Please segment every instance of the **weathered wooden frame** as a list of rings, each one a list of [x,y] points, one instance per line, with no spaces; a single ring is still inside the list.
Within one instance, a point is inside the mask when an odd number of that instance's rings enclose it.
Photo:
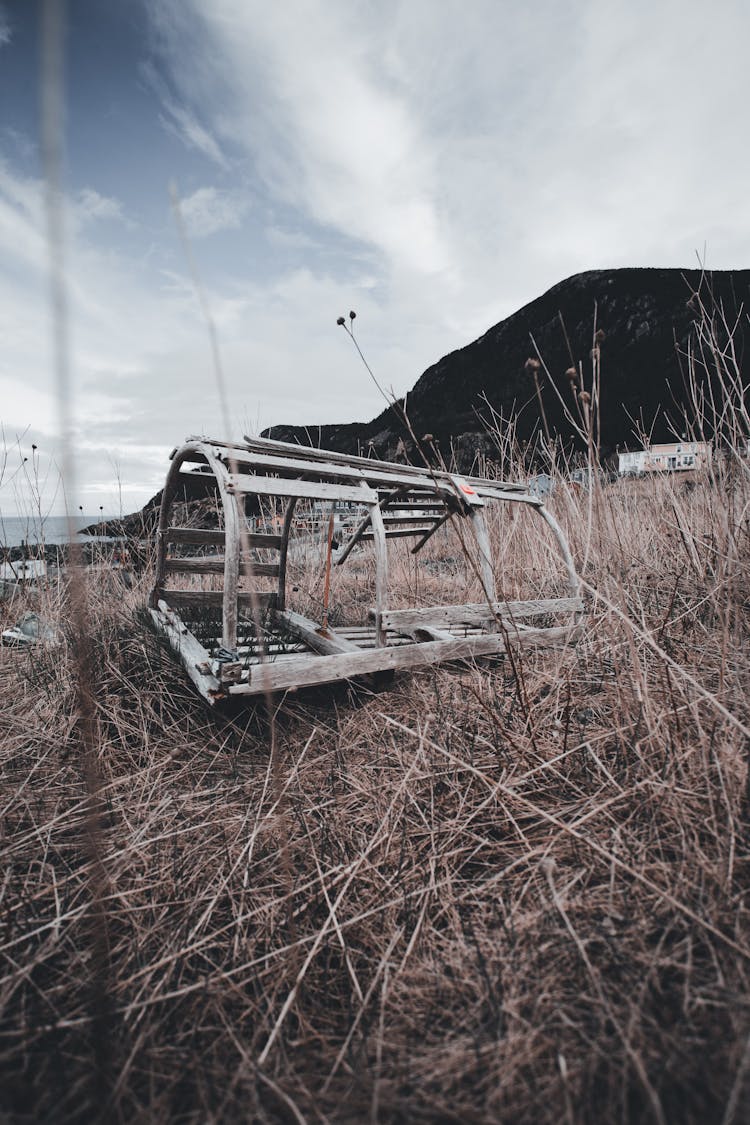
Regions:
[[[164,487],[157,536],[155,584],[149,601],[152,620],[182,661],[200,693],[212,705],[233,697],[283,691],[391,670],[500,654],[512,647],[561,643],[575,638],[583,607],[575,564],[560,525],[541,500],[521,484],[458,476],[449,472],[346,455],[253,437],[236,444],[194,437],[173,451]],[[375,555],[375,604],[371,612],[374,647],[363,647],[366,628],[327,629],[286,608],[287,556],[298,499],[353,502],[368,508],[335,561],[342,566],[357,543],[372,542]],[[414,537],[416,553],[452,517],[463,521],[472,534],[474,549],[463,548],[481,583],[484,601],[465,605],[388,610],[388,538]],[[568,597],[514,602],[498,600],[488,530],[484,514],[485,502],[494,500],[529,506],[551,529],[567,574]],[[186,477],[209,476],[223,511],[223,529],[213,530],[172,526],[170,520],[186,463],[199,466]],[[280,660],[261,650],[254,662],[242,661],[237,651],[238,623],[243,605],[248,607],[259,633],[261,612],[271,611],[273,625],[296,642],[296,651]],[[272,497],[286,503],[280,532],[264,535],[248,530],[244,497]],[[189,615],[207,604],[222,607],[221,644],[207,650],[191,632]],[[222,590],[170,589],[170,574],[222,574]],[[169,558],[169,544],[224,547],[224,555]],[[275,591],[240,590],[240,577],[277,579]],[[535,628],[525,622],[540,615],[564,616],[566,623]],[[252,549],[278,552],[278,563],[252,561]]]

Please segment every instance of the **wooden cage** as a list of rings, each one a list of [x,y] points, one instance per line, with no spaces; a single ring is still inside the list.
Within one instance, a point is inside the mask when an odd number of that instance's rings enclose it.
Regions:
[[[173,451],[163,494],[157,537],[156,578],[149,605],[153,621],[175,650],[202,696],[212,705],[233,698],[334,682],[386,671],[501,654],[510,646],[563,642],[575,638],[582,607],[577,573],[565,536],[541,498],[529,493],[525,485],[456,475],[448,472],[351,456],[259,438],[233,444],[195,437]],[[358,516],[345,531],[334,564],[343,565],[358,544],[371,543],[375,561],[375,601],[366,621],[350,627],[329,628],[326,615],[319,623],[287,608],[287,563],[297,511],[309,505],[348,505]],[[471,548],[465,552],[480,581],[483,599],[470,604],[388,608],[388,540],[396,537],[413,539],[416,554],[446,522],[459,519],[470,534]],[[530,507],[549,526],[557,543],[566,576],[567,596],[524,601],[498,601],[485,505],[492,500]],[[186,483],[206,486],[206,495],[213,497],[212,528],[177,526],[173,517]],[[263,506],[274,512],[270,530],[247,515]],[[195,586],[195,576],[213,576],[211,590]]]

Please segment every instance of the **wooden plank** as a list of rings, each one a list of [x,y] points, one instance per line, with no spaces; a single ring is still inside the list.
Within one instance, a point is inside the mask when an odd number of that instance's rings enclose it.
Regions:
[[[217,702],[217,698],[222,696],[221,684],[210,670],[210,656],[206,649],[201,645],[174,611],[164,600],[159,600],[157,608],[150,608],[149,612],[159,633],[167,639],[172,649],[180,659],[189,677],[205,700],[213,705]]]
[[[405,476],[415,475],[422,480],[450,480],[450,474],[441,470],[434,470],[419,466],[407,466],[402,463],[389,462],[293,444],[265,438],[255,438],[244,435],[248,451],[255,452],[272,451],[283,456],[291,456],[309,461],[319,461],[357,466],[362,468],[366,475],[368,471],[387,471],[396,483]],[[507,491],[525,492],[527,487],[525,483],[496,481],[488,482],[485,478],[464,477],[471,486],[489,484],[494,488],[501,488]]]
[[[199,574],[224,573],[225,567],[225,556],[211,556],[209,557],[183,558],[166,559],[165,564],[166,573],[194,573]],[[245,560],[240,563],[238,575],[249,577],[279,577],[279,563],[256,563]]]
[[[441,628],[454,624],[478,625],[494,619],[487,602],[460,605],[444,606],[433,606],[415,609],[391,610],[384,613],[384,622],[388,628],[409,630],[424,624],[437,628]],[[530,617],[545,613],[575,613],[583,611],[583,604],[580,598],[554,598],[549,599],[493,603],[493,612],[512,627],[512,620]],[[370,610],[368,616],[374,619],[374,610]]]
[[[225,541],[225,533],[223,529],[206,529],[175,527],[171,527],[166,530],[165,535],[167,541],[173,543],[223,546]],[[241,532],[241,540],[244,547],[263,549],[281,549],[281,535],[245,532]]]
[[[458,639],[454,635],[445,630],[438,629],[428,625],[421,625],[410,631],[416,641],[450,641]]]
[[[275,623],[288,630],[303,641],[312,649],[317,652],[325,655],[359,651],[358,646],[329,628],[325,634],[321,633],[316,623],[293,611],[284,610],[275,612],[274,617]]]
[[[397,515],[402,515],[409,514],[410,510],[413,509],[426,513],[441,513],[445,511],[446,504],[444,500],[440,499],[430,499],[429,494],[425,494],[424,497],[414,497],[412,502],[408,497],[405,501],[403,498],[389,506],[388,510]]]
[[[483,511],[477,508],[472,508],[470,514],[470,521],[479,550],[479,558],[481,579],[484,593],[488,600],[494,602],[496,598],[496,589],[489,535]]]
[[[335,463],[327,451],[314,450],[316,457],[299,457],[303,447],[290,446],[285,443],[274,443],[285,449],[272,455],[244,452],[238,449],[227,453],[228,458],[235,452],[237,461],[262,469],[290,473],[304,473],[308,478],[316,476],[325,479],[337,478],[347,480],[360,479],[373,487],[387,487],[397,484],[410,489],[426,489],[426,495],[444,493],[471,505],[481,505],[483,499],[513,499],[539,506],[542,502],[539,497],[530,495],[525,484],[513,482],[495,482],[480,478],[466,477],[441,470],[431,470],[345,455]],[[469,496],[461,485],[468,485],[472,490]]]
[[[189,528],[173,526],[165,528],[164,537],[168,543],[177,543],[201,545],[210,545],[223,546],[225,539],[224,529],[207,529]]]
[[[213,591],[186,589],[170,589],[158,588],[157,593],[159,598],[163,598],[169,605],[178,607],[191,606],[198,608],[223,605],[224,595],[222,591]],[[254,596],[262,609],[275,605],[277,596],[275,592],[257,592]],[[242,591],[236,596],[240,606],[251,607],[253,595],[248,591]]]
[[[284,609],[286,602],[286,588],[287,566],[291,531],[293,524],[295,511],[297,503],[297,498],[291,498],[288,502],[285,513],[281,541],[279,560],[278,609]]]
[[[442,518],[436,521],[432,526],[414,547],[412,547],[412,554],[417,554],[429,540],[450,518],[452,513],[450,511],[446,511]]]
[[[369,511],[362,519],[352,534],[346,545],[336,561],[336,566],[341,566],[346,560],[356,544],[361,541],[365,533],[366,529],[371,524],[371,512]]]
[[[424,536],[426,532],[430,532],[433,529],[423,526],[417,527],[402,527],[398,528],[390,527],[385,527],[385,534],[386,538],[398,538],[414,536]],[[365,542],[374,540],[374,536],[372,532],[365,532],[360,536],[360,540]]]
[[[376,567],[375,584],[376,603],[375,608],[375,622],[377,646],[385,646],[387,641],[386,630],[383,620],[383,615],[386,609],[388,586],[388,555],[386,537],[381,508],[375,503],[370,509],[370,518],[373,537]]]
[[[378,495],[364,483],[356,487],[325,482],[230,474],[225,487],[228,493],[265,495],[272,496],[348,501],[354,503],[375,503]]]
[[[533,645],[548,646],[576,640],[581,631],[580,626],[533,630],[520,636],[506,638],[501,634],[491,634],[476,638],[456,639],[365,650],[338,655],[323,656],[307,655],[282,665],[258,665],[251,668],[249,682],[229,686],[228,690],[231,695],[246,695],[269,691],[280,691],[350,679],[382,670],[403,670],[448,661],[470,661],[481,656],[498,655],[506,651],[506,642],[518,649]]]

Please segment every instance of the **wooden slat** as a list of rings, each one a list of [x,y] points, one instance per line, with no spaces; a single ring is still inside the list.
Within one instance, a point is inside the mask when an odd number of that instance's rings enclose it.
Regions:
[[[291,660],[282,667],[275,665],[258,665],[251,668],[249,682],[229,686],[227,690],[233,695],[246,695],[269,691],[279,691],[349,679],[383,670],[408,669],[448,661],[466,661],[483,656],[498,655],[506,651],[506,645],[510,644],[515,648],[522,648],[532,645],[544,646],[555,645],[576,639],[581,631],[580,626],[551,629],[537,629],[508,638],[501,634],[491,634],[476,638],[455,639],[365,650],[338,655],[322,656],[310,655]]]
[[[363,483],[359,486],[343,485],[328,482],[241,475],[230,474],[226,487],[228,492],[275,496],[349,501],[355,503],[374,503],[377,499],[377,493]]]
[[[359,651],[357,646],[331,629],[327,630],[325,634],[321,633],[316,623],[293,611],[285,610],[275,613],[274,618],[276,623],[304,641],[310,648],[317,652],[325,655]]]
[[[420,642],[427,641],[447,641],[459,639],[455,637],[449,631],[438,629],[428,625],[423,625],[417,627],[412,630],[412,634],[415,640]]]
[[[167,559],[165,563],[165,569],[167,573],[193,573],[200,574],[223,573],[225,566],[225,556],[212,556],[201,558],[181,558]],[[279,577],[279,565],[275,563],[251,563],[246,561],[240,563],[239,574],[248,577]]]
[[[388,509],[383,516],[383,522],[387,529],[390,526],[400,526],[413,525],[417,523],[425,524],[425,522],[436,518],[427,513],[417,514],[391,514],[392,510]]]
[[[446,506],[444,500],[439,500],[431,499],[427,493],[424,498],[416,497],[412,501],[407,498],[407,500],[399,499],[398,502],[394,502],[388,506],[388,511],[398,514],[403,514],[412,509],[420,510],[424,512],[443,512]],[[385,510],[385,505],[380,506]]]
[[[217,440],[189,439],[187,446],[195,445],[197,454],[209,459],[219,447],[224,450],[227,459],[250,464],[257,453],[263,456],[271,454],[274,468],[284,471],[284,462],[305,461],[305,475],[312,477],[324,470],[331,472],[333,466],[341,466],[350,470],[360,468],[364,479],[376,486],[392,487],[397,484],[409,489],[424,489],[429,493],[444,492],[456,497],[461,494],[455,479],[460,479],[474,490],[477,498],[463,497],[467,502],[474,503],[483,498],[512,500],[538,507],[543,507],[542,498],[527,493],[527,485],[519,482],[495,481],[437,470],[365,458],[260,438],[245,437],[247,444],[244,448]],[[288,491],[269,493],[275,495],[296,495]]]
[[[371,509],[362,519],[352,534],[336,561],[336,566],[341,566],[346,560],[356,544],[361,541],[367,527],[371,525]]]
[[[177,527],[168,527],[164,533],[164,537],[167,542],[176,543],[223,546],[225,541],[225,533],[223,529],[204,529]]]
[[[452,624],[481,624],[493,620],[488,602],[448,606],[436,606],[413,609],[387,611],[384,615],[385,623],[388,628],[411,630],[422,625],[443,628]],[[583,611],[583,604],[580,598],[555,598],[551,599],[504,602],[494,602],[493,611],[512,627],[512,620],[530,617],[545,613],[574,613]],[[373,618],[375,612],[371,609],[368,617]]]
[[[308,461],[320,461],[357,466],[363,469],[366,475],[368,471],[387,471],[396,484],[404,476],[416,475],[422,480],[449,479],[449,474],[442,471],[429,469],[425,467],[405,465],[401,463],[383,461],[288,443],[265,438],[255,438],[244,435],[248,451],[255,452],[271,451],[283,456],[291,456]],[[525,493],[527,486],[523,483],[496,481],[489,482],[482,478],[464,477],[471,486],[489,484],[494,488]],[[212,441],[212,445],[225,444]]]
[[[485,597],[493,603],[497,595],[492,559],[492,554],[487,526],[483,511],[479,509],[473,508],[470,514],[470,521],[479,550],[479,567],[482,583],[482,591]]]
[[[418,543],[413,546],[411,553],[414,554],[418,553],[422,548],[432,537],[450,518],[452,513],[447,510],[444,515],[432,525]]]
[[[183,589],[162,589],[157,590],[158,597],[164,599],[170,606],[183,607],[189,606],[198,608],[203,607],[222,606],[224,596],[222,591],[214,591]],[[273,592],[257,592],[254,596],[262,609],[275,605],[277,594]],[[253,595],[248,591],[238,593],[238,602],[240,606],[251,607]]]
[[[174,543],[223,546],[225,541],[225,533],[223,529],[206,529],[175,527],[171,527],[166,530],[165,537],[168,542]],[[251,548],[268,549],[281,549],[281,535],[247,532],[241,535],[242,544]]]
[[[157,609],[151,608],[149,612],[158,631],[165,636],[174,652],[178,655],[188,675],[204,699],[213,705],[221,693],[221,686],[219,681],[210,670],[210,656],[206,649],[201,645],[181,619],[164,600],[159,600]]]
[[[426,532],[432,530],[423,526],[414,527],[385,527],[385,534],[386,538],[393,538],[415,536],[424,536]],[[360,537],[360,541],[371,541],[374,537],[371,532],[365,532]]]
[[[305,459],[296,456],[298,447],[291,447],[296,455],[272,455],[239,453],[237,461],[262,469],[287,473],[305,473],[308,478],[360,480],[375,488],[383,488],[398,484],[405,488],[417,490],[424,488],[426,495],[443,494],[460,499],[467,504],[481,505],[484,498],[515,499],[539,506],[541,498],[527,494],[527,486],[519,483],[496,482],[439,471],[421,470],[411,466],[395,466],[396,472],[391,468],[391,463],[345,456],[341,462],[333,465],[327,456]],[[471,494],[466,494],[463,484],[470,486]]]

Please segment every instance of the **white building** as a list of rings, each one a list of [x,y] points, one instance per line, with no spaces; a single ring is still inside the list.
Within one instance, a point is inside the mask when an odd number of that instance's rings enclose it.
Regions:
[[[623,476],[668,471],[695,471],[710,462],[711,448],[708,442],[683,441],[672,443],[660,443],[649,446],[644,449],[619,454],[619,474]]]

